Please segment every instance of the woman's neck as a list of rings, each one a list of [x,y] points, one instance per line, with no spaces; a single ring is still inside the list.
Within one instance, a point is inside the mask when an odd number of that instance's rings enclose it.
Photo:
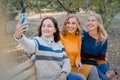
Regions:
[[[99,37],[97,31],[98,30],[93,30],[95,31],[90,31],[88,32],[90,36],[96,39],[97,41]]]
[[[49,37],[45,36],[42,35],[42,37],[41,35],[42,39],[48,42],[50,41],[54,41],[54,36]]]

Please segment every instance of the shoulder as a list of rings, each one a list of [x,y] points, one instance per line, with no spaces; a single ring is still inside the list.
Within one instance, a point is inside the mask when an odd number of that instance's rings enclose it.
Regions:
[[[104,45],[107,45],[108,43],[108,39],[106,39],[104,43]]]
[[[33,41],[38,43],[42,42],[42,41],[41,37],[37,36],[36,36],[32,38]]]
[[[60,34],[60,38],[63,38],[64,36],[61,32]]]
[[[87,38],[89,35],[87,31],[86,30],[82,30],[83,34],[82,38]]]
[[[84,35],[89,33],[85,30],[82,30],[83,34]]]
[[[63,50],[64,48],[63,44],[61,40],[60,41],[59,39],[58,44]]]
[[[60,40],[56,43],[59,44],[62,48],[63,46],[63,45],[61,40]]]
[[[64,42],[62,41],[66,40],[66,38],[61,32],[60,37],[60,43],[61,41]]]
[[[33,40],[38,39],[36,40],[42,39],[38,36],[36,36],[32,38]]]

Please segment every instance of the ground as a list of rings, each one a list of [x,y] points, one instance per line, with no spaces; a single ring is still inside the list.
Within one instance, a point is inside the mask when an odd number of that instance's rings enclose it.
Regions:
[[[111,69],[116,69],[116,70],[118,73],[119,80],[120,80],[120,61],[119,63],[120,59],[120,29],[116,28],[117,29],[112,29],[112,30],[109,35],[109,42],[108,55],[107,54],[108,58],[107,56],[109,64],[109,65]]]

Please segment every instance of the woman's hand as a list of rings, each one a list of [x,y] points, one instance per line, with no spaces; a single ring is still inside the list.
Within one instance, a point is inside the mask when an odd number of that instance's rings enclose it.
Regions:
[[[80,62],[78,63],[76,63],[76,65],[78,69],[78,70],[82,70],[83,68],[82,63]]]
[[[21,24],[18,23],[16,26],[15,32],[15,36],[17,39],[21,39],[22,37],[23,32],[27,30],[28,23],[24,24],[25,25]]]
[[[62,72],[60,76],[59,80],[67,80],[67,73],[66,72]]]
[[[117,76],[117,72],[114,70],[109,70],[111,71],[107,71],[106,74],[109,80],[111,80],[111,79],[116,77]]]

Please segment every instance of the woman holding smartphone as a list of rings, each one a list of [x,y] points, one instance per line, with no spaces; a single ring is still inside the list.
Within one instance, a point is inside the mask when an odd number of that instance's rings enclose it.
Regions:
[[[16,41],[23,46],[25,51],[28,53],[35,53],[35,62],[37,77],[38,80],[86,80],[80,74],[74,73],[70,73],[71,70],[70,61],[67,55],[66,54],[64,47],[61,42],[60,39],[59,31],[57,21],[52,17],[47,17],[42,20],[40,25],[38,29],[38,36],[34,37],[33,39],[29,39],[23,35],[24,30],[25,32],[26,25],[20,24],[19,23],[16,27],[15,34],[14,36]],[[77,74],[77,78],[76,76]]]

